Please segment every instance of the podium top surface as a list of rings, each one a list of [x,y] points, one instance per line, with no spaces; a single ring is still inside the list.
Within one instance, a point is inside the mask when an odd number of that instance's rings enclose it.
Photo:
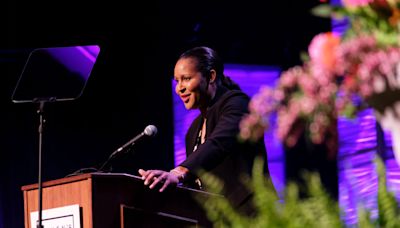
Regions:
[[[125,178],[135,180],[140,180],[140,177],[124,173],[85,173],[87,174],[83,174],[67,177],[62,178],[43,182],[43,187],[47,187],[57,185],[73,182],[79,181],[92,178]],[[21,187],[21,190],[24,191],[36,189],[38,188],[38,184],[36,182],[35,184],[31,184],[27,185]]]
[[[47,181],[42,183],[43,188],[47,187],[65,184],[66,183],[68,183],[80,181],[88,179],[104,179],[108,178],[119,179],[123,181],[127,181],[138,182],[142,183],[143,181],[141,177],[125,173],[100,173],[94,172],[96,173],[90,173],[82,174],[74,176],[66,177],[58,179]],[[180,189],[193,192],[210,195],[211,196],[221,196],[221,195],[200,190],[190,188],[182,186],[177,186],[177,189]],[[21,189],[23,191],[27,191],[34,190],[38,188],[38,184],[36,182],[35,184],[31,184],[22,186]]]

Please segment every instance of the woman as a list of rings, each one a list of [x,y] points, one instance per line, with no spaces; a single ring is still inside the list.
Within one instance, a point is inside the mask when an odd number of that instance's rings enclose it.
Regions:
[[[207,47],[196,47],[182,54],[175,65],[174,76],[176,83],[175,91],[180,97],[186,109],[200,109],[200,114],[193,122],[186,135],[186,149],[187,157],[185,161],[169,172],[160,170],[138,170],[145,184],[152,188],[158,187],[160,192],[164,191],[167,187],[180,184],[197,187],[207,191],[206,186],[201,186],[201,180],[196,175],[200,170],[207,171],[221,179],[224,183],[224,194],[236,208],[247,204],[251,196],[251,192],[246,188],[240,179],[241,174],[251,174],[253,162],[256,156],[263,156],[266,162],[266,152],[263,139],[256,143],[244,143],[237,140],[240,120],[248,111],[249,97],[240,90],[239,86],[223,74],[223,63],[215,51]],[[265,175],[269,178],[267,165],[265,161]]]

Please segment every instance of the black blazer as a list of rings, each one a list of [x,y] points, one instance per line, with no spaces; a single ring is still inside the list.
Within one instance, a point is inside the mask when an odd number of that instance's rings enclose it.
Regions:
[[[237,90],[229,90],[224,87],[218,86],[216,94],[207,111],[206,116],[207,121],[206,126],[206,139],[204,143],[198,146],[197,151],[193,151],[198,135],[203,123],[203,119],[201,114],[194,120],[186,135],[186,148],[187,158],[180,166],[188,168],[191,172],[195,173],[200,170],[204,170],[209,172],[221,179],[224,183],[223,193],[231,202],[235,206],[239,206],[245,203],[250,197],[252,193],[245,186],[241,180],[241,175],[246,174],[251,176],[252,168],[254,159],[258,155],[263,157],[265,161],[265,176],[269,178],[267,163],[266,151],[263,138],[256,143],[244,143],[238,141],[239,127],[240,120],[248,111],[249,97],[241,91]],[[207,186],[204,186],[204,190],[207,190]]]

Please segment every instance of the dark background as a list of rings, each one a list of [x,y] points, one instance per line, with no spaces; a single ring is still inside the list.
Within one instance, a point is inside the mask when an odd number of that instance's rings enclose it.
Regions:
[[[49,103],[45,105],[46,122],[43,138],[43,181],[57,179],[84,167],[96,166],[104,162],[113,151],[139,133],[149,124],[155,124],[160,132],[155,138],[142,141],[135,146],[134,152],[114,162],[114,171],[136,174],[138,168],[170,169],[173,165],[173,122],[171,82],[174,64],[180,53],[189,48],[199,45],[206,45],[216,49],[226,62],[278,66],[284,69],[299,63],[300,51],[305,50],[312,37],[319,32],[330,30],[330,21],[312,16],[308,11],[320,1],[312,0],[263,1],[259,0],[235,1],[230,0],[174,1],[32,1],[7,1],[1,4],[0,23],[0,103],[1,107],[0,154],[0,227],[23,227],[23,202],[21,186],[37,182],[38,154],[38,125],[37,104],[13,104],[10,98],[30,51],[35,48],[95,44],[101,47],[100,55],[82,97],[72,102]]]

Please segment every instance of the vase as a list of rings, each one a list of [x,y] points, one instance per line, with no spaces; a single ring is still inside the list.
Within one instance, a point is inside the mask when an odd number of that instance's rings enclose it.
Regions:
[[[374,110],[377,122],[380,124],[383,129],[387,131],[391,134],[393,154],[394,154],[397,163],[400,167],[400,89],[395,89],[391,89],[378,94],[375,94],[368,99],[367,98],[367,102]]]

